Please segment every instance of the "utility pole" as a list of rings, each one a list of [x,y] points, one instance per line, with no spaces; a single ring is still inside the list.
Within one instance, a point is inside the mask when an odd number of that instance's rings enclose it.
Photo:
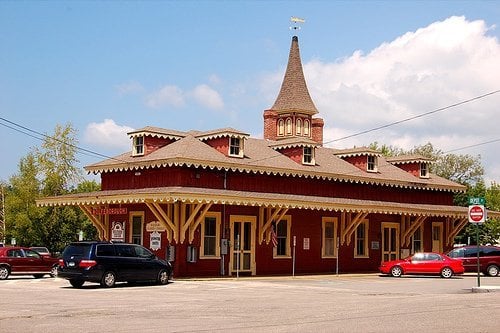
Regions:
[[[5,230],[6,230],[5,226],[6,224],[5,203],[4,186],[2,182],[0,185],[0,198],[1,202],[0,211],[0,242],[4,243],[5,245]]]

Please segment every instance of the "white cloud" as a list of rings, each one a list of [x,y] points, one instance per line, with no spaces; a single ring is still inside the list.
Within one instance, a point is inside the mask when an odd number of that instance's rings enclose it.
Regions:
[[[413,32],[409,32],[390,42],[384,43],[367,54],[357,51],[349,57],[332,62],[311,61],[303,65],[312,97],[325,121],[325,141],[330,141],[434,110],[490,92],[500,89],[500,45],[497,39],[488,35],[488,28],[483,20],[469,21],[462,17],[451,17]],[[331,145],[339,148],[365,145],[374,142],[408,148],[431,142],[435,147],[444,151],[500,138],[498,130],[498,106],[500,102],[500,93],[483,99],[400,124],[345,140],[335,141]],[[454,152],[460,154],[482,155],[488,178],[500,180],[500,172],[494,165],[500,165],[500,156],[494,153],[499,149],[499,142],[479,148]]]
[[[130,140],[126,134],[127,133],[134,130],[133,128],[126,126],[121,126],[117,124],[111,119],[106,119],[100,123],[91,123],[87,125],[84,134],[84,139],[87,143],[99,148],[108,149],[114,149],[122,151],[130,149]]]
[[[165,106],[180,107],[184,106],[185,102],[184,94],[182,90],[176,86],[170,85],[166,85],[157,91],[152,93],[147,97],[145,102],[148,107],[157,109]]]
[[[205,84],[201,84],[194,88],[192,92],[191,91],[191,96],[201,105],[210,109],[217,110],[223,109],[224,105],[223,99],[219,93],[215,90],[209,86]]]

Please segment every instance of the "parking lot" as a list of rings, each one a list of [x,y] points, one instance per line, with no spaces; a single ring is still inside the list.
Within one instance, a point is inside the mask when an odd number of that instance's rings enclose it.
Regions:
[[[476,276],[472,274],[448,279],[433,277],[413,277],[391,278],[373,275],[345,275],[224,279],[207,279],[177,280],[165,286],[120,284],[111,289],[104,289],[95,284],[85,284],[82,289],[72,288],[67,281],[59,278],[34,279],[30,277],[12,277],[0,283],[0,332],[207,332],[424,332],[498,332],[500,311],[500,292],[471,293],[471,288],[477,286]],[[481,277],[481,285],[500,288],[500,278]]]

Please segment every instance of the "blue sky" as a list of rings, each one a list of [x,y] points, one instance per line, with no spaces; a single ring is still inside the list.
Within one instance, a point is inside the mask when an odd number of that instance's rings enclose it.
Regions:
[[[306,20],[298,34],[305,74],[312,97],[325,121],[325,141],[335,141],[327,145],[338,148],[366,145],[374,141],[408,149],[431,141],[436,148],[446,151],[490,141],[496,142],[453,152],[459,154],[481,155],[488,181],[500,182],[500,169],[498,120],[500,93],[454,108],[396,126],[345,140],[334,140],[372,128],[434,110],[500,89],[500,1],[140,1],[0,1],[0,117],[39,132],[51,134],[57,124],[71,123],[78,131],[79,146],[107,155],[115,155],[129,150],[128,131],[150,125],[179,130],[203,130],[232,127],[261,137],[263,111],[272,106],[282,80],[291,41],[290,16],[298,16]],[[0,120],[0,180],[5,180],[18,172],[18,161],[41,142],[8,128]],[[78,155],[82,167],[100,160],[86,155]]]

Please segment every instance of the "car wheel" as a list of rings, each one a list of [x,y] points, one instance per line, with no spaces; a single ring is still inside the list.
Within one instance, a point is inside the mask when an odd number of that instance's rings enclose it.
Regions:
[[[499,267],[493,264],[487,267],[486,271],[488,275],[493,277],[498,276],[499,272]]]
[[[161,270],[158,275],[157,282],[157,283],[161,285],[165,285],[168,284],[169,280],[169,274],[167,270]]]
[[[50,276],[53,277],[57,277],[58,273],[57,266],[58,265],[53,266],[50,272]]]
[[[116,282],[116,277],[115,273],[111,271],[108,271],[104,273],[102,278],[101,281],[101,286],[108,288],[110,288],[114,286]]]
[[[0,268],[0,280],[4,280],[7,279],[10,274],[10,272],[8,268],[4,266],[3,266],[1,267]]]
[[[399,266],[393,266],[391,269],[390,274],[391,272],[391,276],[396,277],[401,277],[403,272],[402,271],[401,267]]]
[[[83,286],[84,282],[83,280],[71,279],[69,281],[72,286],[76,288],[79,288]]]
[[[442,269],[440,274],[441,276],[441,277],[445,278],[449,278],[453,276],[453,272],[451,268],[447,267],[446,267]]]

